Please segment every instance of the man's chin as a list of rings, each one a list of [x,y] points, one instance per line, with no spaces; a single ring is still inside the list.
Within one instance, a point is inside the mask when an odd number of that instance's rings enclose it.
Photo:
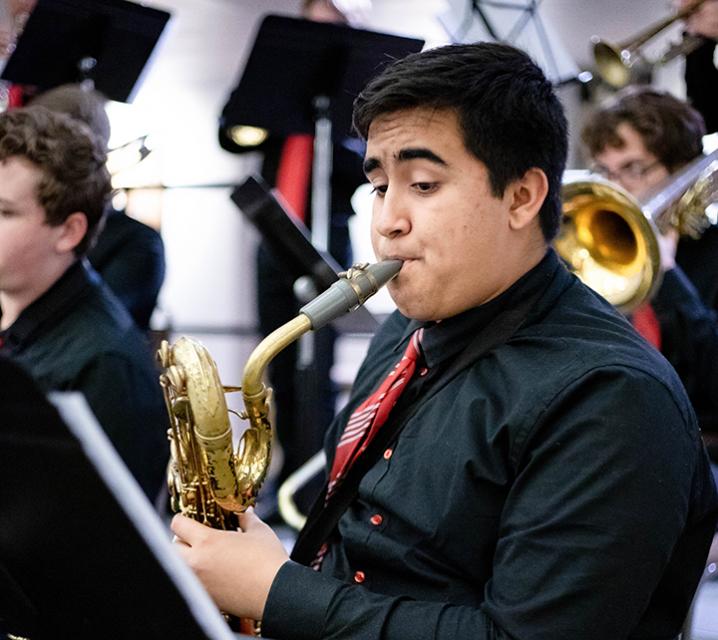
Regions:
[[[399,296],[395,297],[392,294],[392,298],[398,309],[401,314],[410,319],[422,322],[426,321],[430,321],[434,319],[431,312],[425,305],[417,303],[415,300],[407,300]]]

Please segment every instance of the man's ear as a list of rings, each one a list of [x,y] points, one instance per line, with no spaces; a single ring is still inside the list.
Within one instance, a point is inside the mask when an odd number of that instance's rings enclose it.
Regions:
[[[86,215],[81,212],[72,212],[58,228],[59,234],[56,243],[56,250],[60,253],[68,253],[73,251],[84,238],[88,229],[88,224]]]
[[[523,176],[512,183],[509,187],[511,191],[510,197],[509,224],[512,229],[517,230],[525,228],[537,217],[548,192],[548,180],[543,170],[534,167],[527,170]]]

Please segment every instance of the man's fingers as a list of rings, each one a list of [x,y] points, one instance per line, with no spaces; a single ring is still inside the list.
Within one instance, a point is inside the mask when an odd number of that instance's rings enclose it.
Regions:
[[[173,518],[170,524],[170,528],[177,538],[181,541],[191,546],[201,536],[205,535],[208,529],[204,525],[180,514],[176,514]]]
[[[191,562],[193,558],[193,552],[191,547],[184,542],[179,539],[173,546],[174,549],[185,562],[191,566]]]
[[[239,525],[242,531],[246,532],[260,526],[266,526],[265,524],[256,514],[253,507],[249,507],[244,513],[239,514]]]
[[[187,547],[191,546],[186,542],[186,541],[180,538],[176,535],[174,535],[172,541],[173,544],[177,545],[181,545]]]

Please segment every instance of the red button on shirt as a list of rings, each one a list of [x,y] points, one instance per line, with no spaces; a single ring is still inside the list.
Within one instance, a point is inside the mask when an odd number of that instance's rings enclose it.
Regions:
[[[357,583],[363,583],[365,580],[365,575],[363,571],[356,571],[354,575],[354,581]]]
[[[370,519],[371,524],[378,526],[382,524],[383,520],[383,518],[381,514],[374,514]]]
[[[391,458],[393,454],[393,450],[390,448],[389,448],[384,451],[383,457],[387,460]]]

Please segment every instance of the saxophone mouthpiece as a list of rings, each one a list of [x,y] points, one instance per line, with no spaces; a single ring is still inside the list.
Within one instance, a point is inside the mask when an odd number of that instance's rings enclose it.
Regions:
[[[400,260],[388,260],[369,265],[354,265],[325,291],[300,309],[300,312],[308,317],[314,331],[337,318],[356,309],[388,282],[397,275],[404,263]]]

